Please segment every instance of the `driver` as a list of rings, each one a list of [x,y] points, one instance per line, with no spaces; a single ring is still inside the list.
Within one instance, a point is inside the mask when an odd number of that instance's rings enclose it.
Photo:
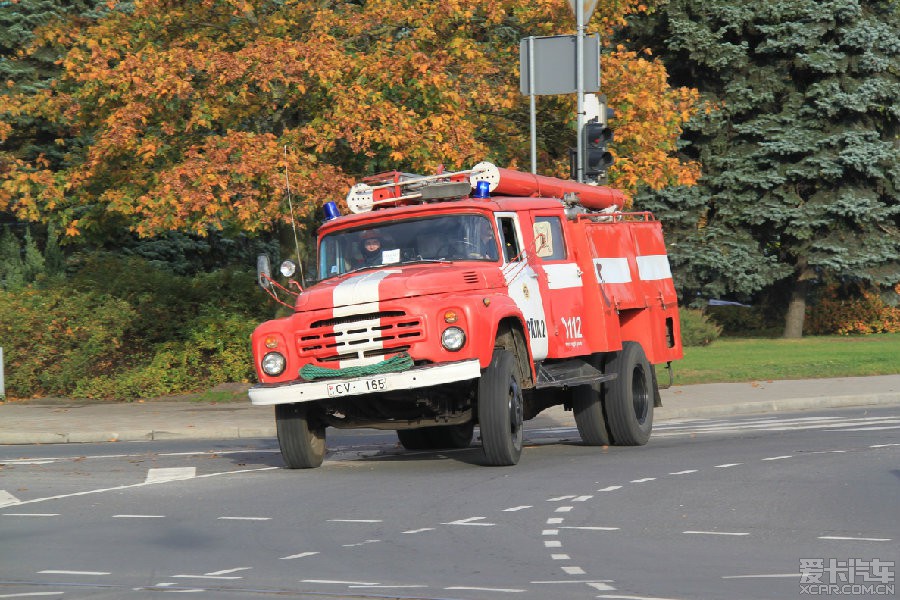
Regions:
[[[367,266],[380,265],[383,263],[382,250],[382,243],[376,232],[372,231],[366,231],[362,233],[360,247],[362,258],[362,266]]]

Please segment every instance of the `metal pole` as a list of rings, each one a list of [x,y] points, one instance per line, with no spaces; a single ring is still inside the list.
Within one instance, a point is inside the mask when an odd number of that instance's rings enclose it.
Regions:
[[[0,398],[5,398],[4,368],[3,353],[3,349],[4,348],[0,347]]]
[[[583,166],[583,154],[585,150],[583,147],[582,132],[584,125],[584,31],[585,27],[584,20],[584,0],[576,0],[576,18],[577,24],[576,47],[576,73],[577,95],[577,146],[576,169],[576,179],[579,183],[584,181]]]
[[[531,173],[536,175],[537,169],[536,132],[536,99],[534,91],[535,87],[534,45],[534,38],[532,35],[528,40],[529,85],[530,107],[530,133],[531,139],[530,143],[531,161]]]

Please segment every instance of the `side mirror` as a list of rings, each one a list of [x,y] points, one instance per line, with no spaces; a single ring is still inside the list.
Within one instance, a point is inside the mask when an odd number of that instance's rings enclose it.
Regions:
[[[271,267],[269,257],[265,253],[257,256],[257,283],[262,289],[268,292],[272,291],[271,272]]]

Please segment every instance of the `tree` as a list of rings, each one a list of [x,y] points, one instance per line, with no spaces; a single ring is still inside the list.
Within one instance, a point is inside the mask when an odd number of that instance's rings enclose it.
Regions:
[[[284,219],[283,176],[289,173],[302,222],[310,222],[323,201],[342,198],[352,179],[379,170],[431,171],[441,164],[454,170],[487,159],[512,165],[527,156],[527,108],[518,90],[518,43],[521,36],[553,34],[572,18],[563,0],[477,2],[456,0],[428,3],[392,0],[317,2],[309,0],[140,0],[87,23],[55,22],[40,29],[33,48],[63,49],[62,73],[51,88],[16,95],[1,116],[0,126],[26,114],[53,121],[67,153],[59,166],[44,156],[7,155],[0,191],[0,206],[27,220],[55,220],[68,238],[100,239],[125,226],[146,237],[177,229],[202,235],[214,230],[256,232],[271,229]],[[662,64],[618,49],[607,56],[611,104],[619,110],[620,147],[628,152],[612,175],[628,188],[644,180],[654,188],[673,182],[690,183],[696,176],[697,164],[683,164],[671,156],[683,121],[691,113],[691,91],[669,89]],[[573,99],[558,98],[543,102],[542,160],[553,173],[568,166],[568,146],[575,142]],[[638,0],[605,0],[593,24],[608,36],[627,14],[647,9]],[[559,131],[568,131],[569,143],[559,144]],[[645,84],[650,93],[639,94],[630,89]]]
[[[674,80],[697,86],[710,102],[710,111],[698,114],[689,126],[690,152],[703,163],[704,173],[696,189],[670,189],[651,200],[657,211],[684,226],[675,244],[674,261],[690,272],[685,281],[689,293],[748,295],[783,283],[790,289],[784,337],[801,337],[808,291],[815,280],[851,280],[893,285],[900,280],[900,58],[900,5],[886,0],[775,0],[737,3],[727,0],[672,0],[650,19],[645,19],[634,43],[661,48]]]

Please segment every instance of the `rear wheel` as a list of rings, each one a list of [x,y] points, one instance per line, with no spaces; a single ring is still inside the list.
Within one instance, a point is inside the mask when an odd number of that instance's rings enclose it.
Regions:
[[[611,369],[619,374],[617,378],[607,384],[606,415],[611,441],[616,445],[629,446],[646,444],[649,439],[652,429],[654,402],[653,378],[650,365],[640,345],[634,342],[625,342],[622,350],[610,364]]]
[[[287,468],[293,469],[318,467],[322,464],[325,453],[325,425],[317,419],[312,408],[304,404],[281,404],[276,406],[276,428],[280,449]]]
[[[603,411],[603,383],[593,383],[576,387],[572,391],[572,400],[574,417],[582,441],[588,446],[607,446],[612,443],[608,432],[606,418]]]
[[[485,456],[488,464],[498,466],[516,465],[520,457],[523,444],[524,402],[514,355],[506,349],[499,348],[494,350],[492,361],[479,380],[478,389],[478,407],[479,421]]]

